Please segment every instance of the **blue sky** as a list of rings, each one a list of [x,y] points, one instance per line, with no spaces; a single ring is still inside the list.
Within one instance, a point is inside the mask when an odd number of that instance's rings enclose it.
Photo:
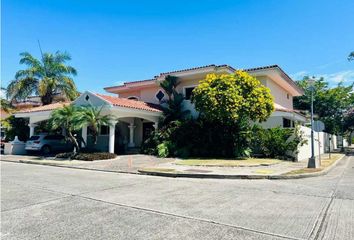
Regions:
[[[2,32],[1,45],[2,70],[1,79],[4,87],[14,76],[15,72],[24,67],[18,64],[20,52],[27,51],[38,57],[40,56],[37,39],[40,40],[43,50],[47,52],[66,51],[73,55],[71,63],[78,71],[78,75],[75,79],[80,91],[89,90],[96,92],[104,92],[103,87],[115,85],[125,81],[148,79],[161,72],[211,64],[228,64],[237,68],[247,68],[275,64],[279,65],[294,78],[300,78],[306,74],[324,76],[333,83],[340,81],[354,82],[354,62],[348,62],[346,58],[350,51],[354,51],[354,0],[330,1],[281,0],[227,1],[223,0],[213,1],[206,0],[202,1],[129,1],[29,0],[2,0],[1,28]]]

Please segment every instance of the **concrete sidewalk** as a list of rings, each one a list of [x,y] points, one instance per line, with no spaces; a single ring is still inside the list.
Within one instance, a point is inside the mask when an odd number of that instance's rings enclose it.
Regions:
[[[125,173],[129,173],[138,174],[138,169],[145,168],[152,168],[162,164],[175,161],[175,159],[167,158],[158,158],[153,156],[138,154],[133,155],[121,155],[114,159],[105,160],[89,161],[70,160],[50,158],[44,158],[39,156],[17,155],[1,155],[1,161],[5,161],[21,163],[25,163],[45,165],[63,167],[82,169],[102,171],[113,172]]]
[[[249,167],[229,167],[193,166],[177,165],[176,162],[179,159],[169,158],[159,158],[147,155],[138,154],[136,155],[121,155],[114,159],[93,161],[63,160],[51,158],[43,158],[36,156],[1,155],[1,160],[21,163],[36,164],[70,168],[110,172],[137,174],[142,174],[159,176],[172,177],[207,178],[219,178],[242,179],[284,179],[309,177],[321,175],[326,173],[337,164],[337,162],[345,155],[341,154],[333,154],[331,155],[339,160],[335,162],[330,166],[322,169],[318,169],[314,172],[306,173],[307,162],[307,161],[296,162],[282,161],[279,163],[267,166],[262,165]],[[326,153],[322,158],[329,157]],[[295,172],[297,174],[291,174]]]
[[[140,173],[150,175],[172,177],[208,178],[250,179],[291,179],[317,176],[325,174],[333,168],[345,155],[343,154],[333,154],[330,160],[327,153],[320,157],[323,159],[323,165],[317,169],[307,169],[307,161],[293,162],[287,161],[283,161],[279,163],[267,166],[259,165],[260,166],[240,167],[222,167],[200,166],[192,166],[178,165],[173,162],[169,162],[160,164],[154,168],[143,168],[139,170]]]

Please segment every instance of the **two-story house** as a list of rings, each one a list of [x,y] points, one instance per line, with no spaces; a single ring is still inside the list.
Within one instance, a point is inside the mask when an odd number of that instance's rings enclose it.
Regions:
[[[167,97],[162,88],[158,84],[169,75],[178,77],[180,82],[177,89],[181,93],[185,95],[184,108],[191,110],[192,115],[196,116],[197,114],[190,100],[193,89],[198,85],[199,81],[205,78],[207,74],[212,73],[234,73],[235,69],[227,65],[209,65],[200,67],[161,73],[151,79],[129,82],[127,82],[121,85],[103,88],[108,92],[116,96],[111,96],[86,92],[82,93],[72,104],[79,105],[91,105],[103,108],[102,112],[105,114],[112,114],[117,120],[110,126],[103,126],[100,130],[97,147],[112,152],[122,152],[128,148],[133,148],[140,147],[151,131],[157,128],[157,124],[162,113],[160,104]],[[263,67],[247,69],[244,70],[261,81],[262,84],[269,88],[274,98],[275,110],[266,122],[260,123],[265,127],[270,128],[275,126],[290,127],[294,126],[294,122],[303,123],[307,120],[297,111],[293,109],[293,97],[303,95],[303,90],[277,65]],[[39,107],[17,113],[15,117],[28,117],[30,120],[30,126],[32,134],[37,123],[48,119],[52,110],[60,106],[60,104]],[[82,131],[82,136],[91,145],[90,134],[86,127]]]

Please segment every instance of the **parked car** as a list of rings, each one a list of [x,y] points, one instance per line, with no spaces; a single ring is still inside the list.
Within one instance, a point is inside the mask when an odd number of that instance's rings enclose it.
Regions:
[[[74,145],[69,141],[67,141],[63,135],[48,135],[42,134],[38,135],[32,135],[26,143],[25,149],[29,152],[34,151],[39,151],[44,154],[48,154],[54,152],[63,152],[72,151],[74,147]]]

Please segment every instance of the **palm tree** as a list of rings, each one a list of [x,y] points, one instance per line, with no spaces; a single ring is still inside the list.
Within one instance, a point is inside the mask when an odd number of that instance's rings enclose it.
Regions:
[[[44,106],[45,105],[52,103],[54,95],[60,93],[70,100],[75,99],[78,95],[77,89],[71,76],[76,76],[77,72],[72,66],[66,65],[67,61],[71,60],[70,56],[67,52],[62,53],[58,51],[54,54],[48,53],[44,53],[40,61],[27,52],[21,53],[20,64],[24,64],[28,66],[26,69],[17,71],[15,75],[15,79],[11,81],[7,88],[7,95],[10,100],[23,100],[34,94],[39,95]]]
[[[164,89],[164,90],[168,96],[170,102],[172,100],[173,94],[174,93],[176,92],[176,88],[179,84],[180,83],[177,77],[169,75],[168,74],[162,82],[160,82],[160,87]]]
[[[184,118],[190,114],[189,110],[182,110],[184,98],[183,94],[177,92],[176,87],[178,86],[179,82],[178,78],[177,77],[168,75],[165,78],[161,83],[160,81],[160,86],[166,93],[168,97],[168,100],[166,101],[167,105],[163,107],[163,111],[164,115],[163,119],[163,123],[166,124],[172,121],[179,120]]]
[[[78,115],[78,108],[72,105],[68,105],[61,108],[56,109],[51,113],[51,117],[49,120],[49,124],[52,128],[53,129],[64,128],[70,140],[74,145],[77,152],[79,152],[80,148],[77,140],[74,136],[74,132],[79,130],[81,128],[79,123],[78,120],[77,113]]]
[[[14,108],[11,103],[11,101],[10,103],[7,99],[1,98],[0,99],[0,105],[1,109],[7,113],[11,113],[14,109]]]
[[[83,106],[78,109],[78,112],[76,116],[76,120],[79,124],[80,128],[84,126],[86,126],[91,130],[93,138],[93,141],[95,145],[97,144],[97,140],[98,134],[100,127],[105,125],[107,126],[111,125],[111,120],[112,122],[113,118],[111,115],[103,115],[101,114],[102,110],[102,106],[101,108],[97,108],[92,106]]]

